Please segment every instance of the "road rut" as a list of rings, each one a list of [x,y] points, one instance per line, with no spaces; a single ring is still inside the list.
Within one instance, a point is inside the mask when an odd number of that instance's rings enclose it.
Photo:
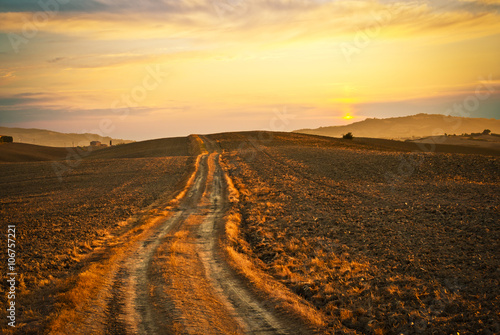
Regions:
[[[171,209],[172,214],[148,232],[145,238],[136,242],[127,255],[120,262],[114,277],[106,312],[106,324],[102,332],[109,334],[290,334],[295,332],[285,326],[282,317],[278,317],[259,300],[225,262],[219,248],[219,239],[224,230],[223,216],[228,207],[228,200],[226,178],[219,162],[220,154],[216,144],[207,139],[198,137],[206,150],[197,157],[196,169],[184,192],[178,196],[178,204]]]

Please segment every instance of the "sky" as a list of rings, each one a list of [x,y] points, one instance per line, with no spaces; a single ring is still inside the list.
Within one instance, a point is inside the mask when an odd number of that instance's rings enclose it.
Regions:
[[[346,124],[373,117],[382,118],[427,113],[500,119],[500,0],[439,0],[435,1],[339,0],[168,0],[1,0],[0,5],[0,126],[49,129],[55,131],[81,133],[90,132],[112,137],[135,140],[222,132],[260,129],[280,131]]]

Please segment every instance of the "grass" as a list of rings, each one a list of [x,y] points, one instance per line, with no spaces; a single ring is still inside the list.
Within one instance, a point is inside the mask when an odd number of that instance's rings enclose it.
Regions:
[[[209,333],[213,332],[223,334],[240,334],[244,332],[234,323],[231,314],[219,299],[210,282],[207,278],[204,266],[198,255],[198,248],[197,244],[198,228],[203,222],[205,216],[199,215],[191,215],[184,221],[182,229],[167,236],[164,243],[159,247],[155,255],[152,271],[156,274],[161,274],[161,280],[158,284],[162,289],[162,293],[174,307],[173,318],[170,326],[175,334],[196,333]]]
[[[246,189],[238,190],[231,179],[226,172],[226,179],[229,191],[229,197],[233,206],[229,212],[225,215],[225,232],[224,249],[230,265],[239,273],[249,280],[258,292],[263,293],[268,301],[273,301],[278,308],[299,318],[314,327],[324,327],[326,324],[324,315],[309,303],[292,292],[285,286],[267,274],[262,268],[262,264],[256,258],[252,257],[251,249],[247,241],[243,237],[240,228],[242,218],[235,205],[239,202],[239,195],[241,191],[246,192]],[[286,266],[282,267],[283,273],[291,274],[286,271]],[[295,249],[298,245],[293,244],[290,248]]]
[[[276,133],[275,141],[266,143],[252,157],[246,158],[225,135],[217,136],[225,152],[223,158],[225,169],[240,193],[236,211],[227,217],[227,239],[235,267],[259,286],[259,278],[271,277],[322,313],[328,328],[325,333],[348,329],[363,333],[421,333],[432,328],[443,334],[455,330],[462,332],[496,332],[498,304],[494,275],[497,262],[492,256],[499,225],[495,225],[498,181],[498,159],[494,157],[444,154],[428,154],[421,158],[412,172],[391,189],[383,175],[401,167],[401,159],[412,158],[411,154],[355,148],[359,139],[345,142],[345,146],[337,148],[337,141],[331,140],[332,146],[314,147],[314,143],[292,143],[292,135],[282,141]],[[272,290],[261,288],[266,294]]]
[[[88,324],[89,312],[93,315],[104,315],[103,311],[105,311],[107,300],[110,296],[110,286],[120,260],[124,258],[129,251],[131,246],[138,240],[142,239],[148,233],[148,229],[155,226],[161,221],[165,220],[164,216],[155,214],[146,219],[144,223],[132,229],[125,234],[115,239],[111,239],[109,244],[114,246],[105,251],[98,262],[94,261],[90,262],[84,271],[66,279],[58,283],[58,289],[61,293],[57,296],[56,311],[47,319],[51,320],[48,327],[48,332],[56,334],[60,333],[77,332],[82,324]],[[103,320],[94,320],[91,322],[103,322]],[[71,330],[73,326],[77,328]]]
[[[108,229],[100,229],[97,233],[100,239],[81,242],[78,247],[74,246],[72,256],[79,259],[84,265],[84,270],[74,275],[55,283],[57,295],[55,309],[47,319],[49,323],[46,330],[52,334],[65,334],[69,332],[79,332],[81,326],[104,323],[104,320],[92,318],[89,319],[89,315],[95,316],[99,315],[104,316],[107,300],[110,296],[112,280],[117,270],[118,264],[127,254],[136,241],[142,239],[148,234],[149,230],[165,220],[171,215],[170,209],[174,207],[185,194],[187,190],[192,184],[196,173],[192,172],[184,186],[169,202],[165,209],[161,202],[166,201],[162,198],[152,204],[144,214],[138,217],[125,220],[117,223],[118,230],[125,232],[115,236],[111,235]],[[97,258],[95,254],[82,255],[79,251],[90,251],[95,245],[99,246],[103,245]],[[193,166],[187,171],[195,171]]]

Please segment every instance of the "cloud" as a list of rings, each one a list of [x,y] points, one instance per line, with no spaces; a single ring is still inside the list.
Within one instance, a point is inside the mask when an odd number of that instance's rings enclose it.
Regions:
[[[57,99],[56,97],[48,95],[44,93],[21,93],[8,96],[0,96],[0,112],[5,107],[14,107],[16,108],[20,106],[34,106],[38,105],[42,103],[50,103],[56,101]]]
[[[92,40],[129,40],[160,39],[165,37],[190,39],[196,42],[218,44],[226,42],[241,44],[268,44],[272,43],[341,38],[355,34],[364,28],[382,28],[379,37],[398,37],[402,35],[447,32],[452,31],[458,37],[461,30],[475,31],[484,35],[495,33],[500,25],[497,11],[491,11],[491,4],[475,1],[438,1],[441,5],[425,1],[392,2],[376,1],[349,1],[345,0],[329,1],[283,0],[279,1],[261,0],[252,1],[240,0],[140,1],[122,1],[100,0],[99,11],[61,12],[39,27],[43,31]],[[29,13],[0,13],[1,31],[21,33],[25,21],[30,19]],[[20,2],[20,9],[27,7]]]
[[[56,63],[61,61],[67,59],[67,57],[57,57],[53,58],[47,61],[49,63]]]
[[[124,115],[131,116],[136,116],[140,115],[145,116],[155,111],[155,109],[143,107],[130,108],[125,111],[118,111],[121,113],[115,113],[110,109],[79,109],[67,106],[57,106],[59,105],[41,107],[37,106],[22,105],[17,105],[13,104],[12,106],[0,106],[0,124],[34,121],[69,121],[78,122],[80,120],[95,120],[94,124],[98,125],[100,120],[107,118],[114,120],[116,122],[120,122],[123,118],[119,117]]]
[[[48,10],[56,12],[94,12],[106,10],[106,5],[98,1],[90,0],[70,1],[72,0],[3,0],[0,3],[0,12],[39,12]]]

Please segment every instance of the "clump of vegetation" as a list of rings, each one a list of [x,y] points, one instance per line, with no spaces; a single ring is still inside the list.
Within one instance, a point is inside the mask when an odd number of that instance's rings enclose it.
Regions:
[[[491,131],[492,130],[486,129],[482,132],[482,135],[490,135]]]
[[[343,135],[343,139],[347,139],[352,140],[353,138],[353,134],[351,132],[347,132],[349,133]]]
[[[13,137],[11,136],[6,136],[2,135],[1,137],[0,135],[0,143],[12,143],[13,141]]]

